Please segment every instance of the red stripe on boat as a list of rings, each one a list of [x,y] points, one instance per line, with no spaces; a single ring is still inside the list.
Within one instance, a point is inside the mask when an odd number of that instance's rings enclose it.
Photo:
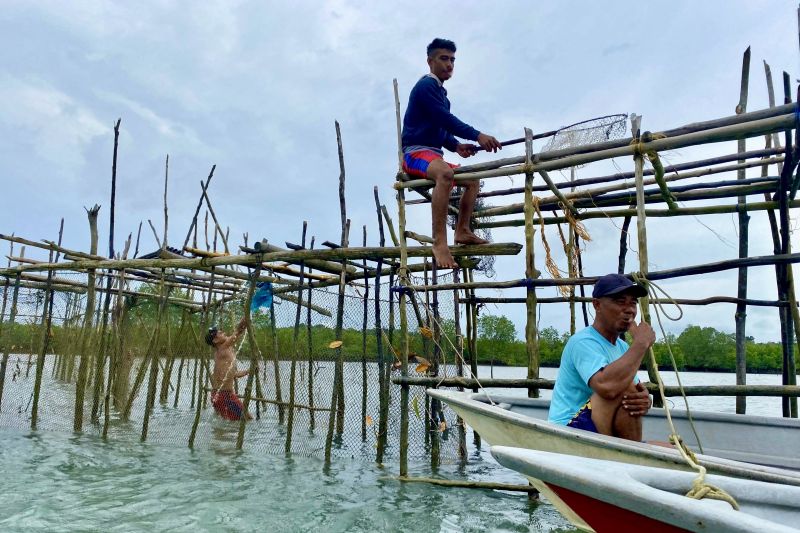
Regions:
[[[551,489],[581,518],[598,533],[686,533],[690,531],[648,517],[573,491],[548,483],[547,486]]]

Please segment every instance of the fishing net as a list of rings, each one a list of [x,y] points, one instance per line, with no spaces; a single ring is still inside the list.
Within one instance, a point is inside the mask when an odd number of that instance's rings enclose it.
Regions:
[[[613,114],[579,122],[559,129],[545,146],[543,151],[552,151],[619,139],[625,136],[627,128],[627,114]]]

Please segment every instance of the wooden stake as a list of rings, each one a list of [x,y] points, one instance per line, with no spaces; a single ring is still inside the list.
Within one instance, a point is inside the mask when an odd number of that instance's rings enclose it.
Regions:
[[[736,385],[746,385],[746,315],[747,309],[744,304],[737,304],[735,316],[736,336]],[[750,48],[749,45],[743,55],[740,97],[735,112],[739,115],[746,113],[748,95],[750,58]],[[749,216],[746,210],[740,209],[738,214],[739,232],[739,258],[748,257]],[[747,268],[740,268],[738,272],[737,289],[737,298],[742,299],[747,298]],[[743,415],[746,411],[746,397],[739,395],[736,399],[736,413]],[[746,139],[739,139],[737,147],[739,153],[746,153]],[[740,208],[748,202],[746,196],[739,196],[736,203]],[[742,169],[737,172],[737,179],[742,180],[746,178],[746,171]],[[745,162],[741,159],[740,164]]]
[[[526,302],[527,314],[525,331],[526,349],[528,360],[527,377],[532,380],[539,377],[539,357],[537,323],[537,299],[535,288],[528,286],[526,293]],[[525,272],[527,280],[532,280],[538,277],[535,264],[534,235],[535,231],[533,226],[534,200],[532,192],[533,180],[533,171],[526,172],[525,185],[525,251],[526,263]],[[533,131],[525,127],[526,147],[526,166],[531,165],[533,156],[532,141]],[[539,396],[538,389],[528,389],[528,397],[534,398]],[[473,323],[473,329],[477,325]]]

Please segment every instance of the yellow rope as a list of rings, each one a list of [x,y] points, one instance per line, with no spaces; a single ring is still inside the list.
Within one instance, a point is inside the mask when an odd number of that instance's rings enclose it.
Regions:
[[[706,468],[699,464],[694,454],[683,441],[676,429],[673,422],[669,407],[665,402],[664,409],[671,433],[669,439],[675,446],[688,465],[699,473],[693,481],[691,490],[685,496],[697,499],[709,498],[728,502],[736,510],[740,509],[735,499],[722,489],[705,482]],[[679,320],[683,315],[682,310],[675,300],[662,288],[653,282],[647,279],[643,273],[637,272],[632,275],[635,282],[646,287],[649,297],[656,301],[657,290],[673,305],[678,309],[679,313],[678,317],[672,317],[664,311],[663,306],[660,302],[654,303],[656,317],[664,339],[673,368],[676,374],[681,393],[685,403],[689,422],[702,453],[702,446],[693,421],[686,396],[681,382],[676,362],[661,321],[659,310],[668,318],[674,321]],[[653,349],[649,347],[648,351],[661,397],[666,398],[663,381],[662,381]]]
[[[698,476],[693,480],[691,489],[685,496],[695,499],[701,499],[708,498],[727,502],[736,510],[740,509],[738,504],[734,498],[723,489],[711,484],[705,482],[706,468],[696,462],[694,455],[683,442],[679,436],[672,434],[670,439],[684,459],[691,467],[698,471]]]
[[[544,249],[545,249],[545,267],[551,275],[553,279],[562,279],[561,273],[551,255],[551,249],[547,240],[545,232],[545,227],[544,218],[539,206],[539,199],[537,196],[533,196],[533,206],[540,222],[540,233]],[[569,297],[569,288],[560,284],[557,288],[560,294],[565,297]]]

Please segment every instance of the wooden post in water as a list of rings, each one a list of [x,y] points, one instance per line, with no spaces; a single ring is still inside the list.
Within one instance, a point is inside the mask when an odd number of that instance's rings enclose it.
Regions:
[[[270,303],[270,329],[272,341],[272,348],[275,390],[276,401],[278,402],[278,410],[279,424],[284,424],[284,412],[285,410],[282,398],[281,380],[281,376],[279,356],[279,346],[277,334],[276,319],[274,304],[274,299]]]
[[[428,416],[428,431],[430,432],[431,446],[430,452],[431,456],[431,467],[435,469],[440,465],[440,424],[445,421],[442,412],[442,405],[440,400],[433,398],[430,401],[430,408]],[[441,350],[441,334],[439,304],[439,291],[434,291],[432,299],[432,329],[433,334],[432,365],[433,375],[438,377],[439,371],[439,367],[442,355]],[[432,284],[437,286],[439,276],[438,267],[434,261],[432,273]],[[426,393],[425,399],[429,398]],[[457,268],[452,271],[456,272]]]
[[[364,285],[363,306],[362,329],[362,391],[361,414],[361,430],[362,442],[366,442],[367,434],[367,400],[368,396],[367,349],[367,328],[368,316],[369,294],[369,273],[367,267],[367,261],[365,258],[362,265],[364,270]],[[363,246],[367,247],[367,226],[363,225]]]
[[[45,363],[46,352],[49,348],[52,335],[52,316],[54,300],[54,292],[52,289],[52,281],[54,273],[51,269],[48,274],[46,287],[42,321],[43,325],[43,337],[41,347],[37,359],[31,415],[31,430],[37,429],[38,415],[38,405],[41,392],[41,385]],[[63,234],[64,219],[62,217],[59,231],[58,244],[60,247]],[[53,262],[54,253],[51,249],[49,256],[51,262]],[[55,262],[58,262],[59,254],[55,252]]]
[[[527,317],[525,330],[526,348],[528,359],[527,379],[535,379],[539,377],[539,371],[540,357],[538,341],[537,320],[537,295],[534,287],[527,287],[526,298]],[[524,198],[525,218],[525,238],[526,278],[531,281],[537,277],[537,272],[535,267],[534,236],[535,231],[533,226],[534,200],[532,191],[534,175],[532,171],[527,171],[525,175],[525,194]],[[525,159],[527,167],[531,165],[533,153],[532,144],[533,133],[529,128],[525,128],[525,144],[526,154]],[[528,389],[528,397],[535,398],[539,396],[538,389]]]
[[[780,186],[778,192],[779,216],[779,225],[781,245],[781,254],[789,254],[791,249],[790,240],[789,197],[792,179],[791,172],[794,167],[792,133],[788,127],[784,132],[785,138],[784,149],[785,147],[784,163],[780,179]],[[796,384],[796,370],[793,345],[793,325],[789,308],[783,306],[780,310],[783,353],[783,385]],[[783,301],[789,301],[789,292],[790,266],[783,264],[779,266],[778,286],[779,299]],[[784,397],[782,404],[784,417],[797,417],[797,404]],[[783,72],[784,104],[791,104],[791,96],[790,79],[788,73]]]
[[[160,298],[155,329],[151,346],[152,353],[149,354],[150,370],[148,381],[148,389],[143,420],[141,436],[141,441],[146,442],[150,417],[155,403],[156,387],[158,377],[160,346],[160,332],[164,319],[164,314],[167,303],[168,294],[170,289],[165,285],[164,280],[165,273],[162,269],[160,288]],[[133,395],[137,390],[133,390],[126,409],[129,414],[133,401]],[[146,365],[147,359],[141,364]]]
[[[453,289],[454,307],[455,350],[456,373],[458,377],[464,377],[464,338],[462,334],[460,315],[461,311],[459,293],[459,289]],[[463,463],[467,460],[467,453],[465,422],[457,415],[456,422],[458,433],[458,456]],[[459,283],[459,275],[460,269],[455,269],[453,273],[455,285]],[[458,387],[459,392],[463,392],[464,387]]]
[[[1,410],[4,387],[6,373],[9,356],[12,348],[9,342],[4,348],[2,359],[0,362],[0,410]],[[13,327],[16,319],[18,298],[21,278],[21,274],[17,274],[15,278],[14,287],[12,295],[11,305],[9,315],[8,324]]]
[[[646,227],[646,221],[643,178],[644,162],[644,155],[637,150],[634,155],[636,194],[637,224],[637,231],[639,254],[639,271],[646,277],[649,270]],[[642,313],[641,320],[651,324],[649,310],[649,297],[644,295],[639,301]],[[631,117],[633,138],[638,142],[640,138],[641,126],[641,116],[633,115]],[[657,382],[657,369],[653,367],[650,358],[645,358],[650,382]],[[657,407],[663,406],[664,399],[659,395],[653,394],[653,405]]]
[[[126,330],[124,326],[127,317],[126,306],[124,302],[124,292],[126,281],[125,269],[120,269],[118,277],[118,290],[114,306],[112,326],[112,330],[116,341],[111,353],[111,358],[107,380],[107,384],[104,397],[104,419],[102,437],[107,438],[110,421],[110,414],[112,393],[116,390],[117,380],[124,380],[127,387],[129,375],[121,376],[119,371],[124,359],[123,354],[125,348],[124,337]],[[129,234],[123,249],[122,258],[126,260],[131,244],[132,234]],[[121,403],[118,399],[124,396],[115,396],[115,403],[118,408]]]
[[[334,430],[339,434],[343,433],[344,417],[344,369],[342,348],[340,344],[335,348],[336,358],[333,387],[331,398],[328,430],[325,446],[325,462],[329,465],[331,458],[331,452]],[[341,236],[340,245],[344,248],[349,247],[349,227],[350,223],[346,215],[345,186],[345,171],[343,151],[340,127],[337,120],[335,124],[340,169],[339,186],[339,193],[341,224]],[[346,260],[342,258],[337,300],[337,314],[335,332],[335,339],[341,341],[343,322],[344,299],[346,286],[347,264]]]
[[[313,290],[309,282],[307,293],[307,309],[306,322],[307,344],[308,372],[308,394],[310,426],[312,432],[315,428],[314,389],[314,372],[313,333],[311,317],[312,305],[312,296]],[[315,238],[313,235],[310,243],[310,249],[314,250]],[[299,292],[297,298],[302,298],[302,291]],[[311,273],[311,268],[309,265],[309,276]]]
[[[746,320],[747,306],[743,303],[738,303],[735,314],[736,338],[736,385],[746,385]],[[749,233],[749,216],[744,207],[747,202],[746,196],[738,196],[737,205],[743,208],[738,212],[739,238],[739,257],[744,258],[748,256]],[[737,115],[745,113],[747,107],[749,80],[750,54],[749,45],[743,56],[740,95],[735,111]],[[748,269],[743,267],[738,270],[737,291],[737,297],[741,299],[747,298],[747,288],[748,282],[747,275]],[[746,396],[736,396],[736,413],[743,415],[746,411]],[[746,152],[746,139],[741,137],[738,141],[737,149],[740,154]],[[746,177],[746,169],[739,169],[737,173],[737,179],[743,181]],[[745,163],[744,159],[738,162]]]
[[[294,420],[295,406],[295,392],[296,372],[297,362],[300,356],[299,339],[300,322],[302,307],[302,289],[298,294],[293,335],[290,370],[288,410],[287,428],[284,451],[288,456],[291,452]],[[301,245],[304,249],[306,244],[307,221],[303,221],[301,240]],[[300,261],[300,270],[299,283],[301,287],[304,281],[305,267],[305,263]],[[255,284],[255,280],[251,283]]]
[[[89,369],[89,348],[93,330],[92,321],[95,305],[96,273],[95,269],[88,269],[87,284],[87,294],[84,318],[81,330],[79,355],[80,359],[76,388],[73,430],[77,432],[82,431],[83,415],[86,383]],[[86,209],[90,228],[90,252],[93,256],[97,253],[98,237],[97,222],[100,206],[95,204],[93,208]]]
[[[391,366],[385,364],[384,360],[381,297],[381,275],[383,264],[382,255],[378,260],[376,268],[374,298],[376,345],[376,353],[378,365],[379,399],[378,433],[376,447],[376,462],[382,465],[386,442],[386,434],[388,426],[388,379],[385,379],[385,366]],[[374,186],[373,191],[378,221],[379,241],[379,246],[385,246],[384,225],[378,191],[378,187]]]
[[[258,369],[259,351],[255,334],[251,319],[251,305],[256,284],[261,272],[261,262],[260,260],[255,269],[253,277],[249,287],[247,297],[244,306],[244,314],[246,318],[247,330],[247,337],[251,351],[250,358],[250,367],[246,384],[244,398],[242,413],[239,423],[239,427],[237,437],[236,449],[241,450],[243,445],[244,435],[249,412],[249,405],[252,398],[253,384]],[[289,413],[290,419],[294,410],[293,398],[290,399]],[[287,436],[287,451],[291,445],[291,438]],[[293,364],[297,361],[293,356]]]
[[[406,377],[408,373],[409,342],[407,312],[407,296],[405,288],[409,283],[407,266],[408,258],[406,235],[406,221],[404,189],[398,189],[397,193],[400,258],[400,266],[398,272],[398,281],[401,288],[399,295],[400,335],[400,342],[401,376]],[[400,476],[406,476],[408,472],[408,453],[409,405],[409,385],[401,385],[400,417],[399,468]],[[393,83],[395,102],[398,148],[398,159],[399,171],[402,171],[402,152],[400,106],[397,80],[393,79]]]

